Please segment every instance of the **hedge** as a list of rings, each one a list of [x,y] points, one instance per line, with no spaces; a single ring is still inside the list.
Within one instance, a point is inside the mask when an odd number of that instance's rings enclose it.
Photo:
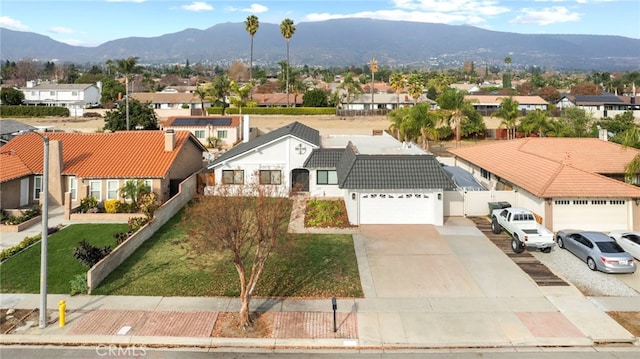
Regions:
[[[66,117],[70,116],[69,108],[54,106],[11,106],[3,105],[0,109],[2,117],[45,117],[49,116],[62,117]]]
[[[242,114],[252,115],[250,114],[259,115],[335,115],[335,108],[331,107],[246,107],[242,109]],[[207,114],[218,115],[222,113],[222,107],[211,107],[207,109]],[[236,107],[226,108],[225,113],[229,115],[239,115],[240,109]]]

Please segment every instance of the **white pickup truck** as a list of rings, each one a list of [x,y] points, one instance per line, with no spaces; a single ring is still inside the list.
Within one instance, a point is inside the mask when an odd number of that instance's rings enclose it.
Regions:
[[[525,249],[532,249],[541,250],[542,252],[549,253],[555,245],[554,236],[552,232],[537,222],[532,212],[522,208],[511,208],[494,209],[491,214],[492,226],[492,232],[498,235],[504,228],[512,237],[512,248],[515,253],[522,253]]]

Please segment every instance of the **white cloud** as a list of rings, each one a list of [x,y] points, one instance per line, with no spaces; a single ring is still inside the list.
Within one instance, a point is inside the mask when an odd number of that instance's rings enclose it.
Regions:
[[[210,5],[204,2],[193,2],[192,4],[186,5],[181,6],[182,9],[189,11],[199,12],[200,11],[210,11],[214,9],[213,6]]]
[[[23,24],[19,21],[7,16],[0,16],[0,26],[13,30],[24,31],[28,30],[29,28],[28,26]]]
[[[249,8],[245,8],[241,9],[241,11],[251,13],[263,13],[267,11],[268,9],[267,7],[260,4],[253,3]]]
[[[522,14],[517,16],[508,23],[524,24],[547,25],[557,23],[572,22],[579,21],[583,14],[575,12],[571,12],[566,8],[562,6],[554,6],[549,8],[539,9],[524,8],[520,10]]]
[[[385,10],[367,11],[348,14],[314,13],[308,14],[304,19],[308,21],[320,21],[329,19],[344,18],[371,18],[385,20],[408,21],[450,24],[454,23],[475,24],[482,24],[488,22],[486,18],[509,12],[509,8],[499,5],[498,1],[484,0],[392,0],[395,9]]]
[[[74,33],[74,30],[60,26],[55,26],[50,28],[49,27],[49,31],[54,33],[61,34],[67,34]]]

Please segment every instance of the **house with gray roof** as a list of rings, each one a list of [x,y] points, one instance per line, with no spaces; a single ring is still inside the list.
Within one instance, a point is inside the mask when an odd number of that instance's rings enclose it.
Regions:
[[[208,168],[214,173],[216,184],[239,185],[255,181],[265,185],[280,185],[284,192],[301,192],[313,197],[334,197],[344,198],[351,224],[443,224],[443,191],[455,189],[455,185],[435,157],[413,144],[400,142],[388,134],[367,136],[359,135],[337,135],[321,137],[318,131],[297,122],[288,125],[238,145],[217,158]]]

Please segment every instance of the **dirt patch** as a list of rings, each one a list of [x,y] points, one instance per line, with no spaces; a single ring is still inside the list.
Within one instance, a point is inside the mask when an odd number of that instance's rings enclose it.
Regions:
[[[25,325],[26,323],[31,322],[37,324],[39,320],[39,311],[35,309],[0,309],[0,333],[7,334],[15,332],[15,329]]]
[[[211,337],[234,338],[273,338],[273,327],[275,314],[266,312],[251,313],[254,323],[252,327],[244,329],[240,324],[240,316],[238,312],[219,312]]]
[[[610,316],[633,335],[640,338],[640,312],[606,312]]]

